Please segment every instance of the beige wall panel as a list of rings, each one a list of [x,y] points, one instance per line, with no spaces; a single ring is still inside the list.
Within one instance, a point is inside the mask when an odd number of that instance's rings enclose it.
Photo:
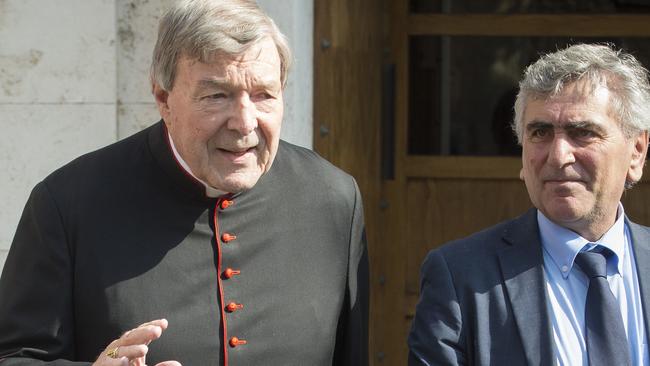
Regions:
[[[115,93],[115,17],[114,0],[5,0],[0,3],[0,104],[11,103],[114,103]]]
[[[141,0],[116,0],[117,16],[117,96],[119,101],[124,104],[133,103],[153,103],[154,99],[151,94],[149,80],[149,69],[152,53],[156,40],[158,22],[163,11],[173,4],[173,0],[159,0],[155,1]]]
[[[82,154],[91,151],[115,141],[116,132],[115,123],[115,105],[22,105],[0,104],[0,114],[3,118],[1,123],[3,132],[0,136],[0,161],[3,173],[0,177],[0,200],[3,204],[3,208],[0,212],[0,249],[8,249],[25,203],[33,186],[57,168]]]
[[[118,138],[121,139],[131,135],[146,128],[160,120],[160,116],[158,112],[157,105],[153,103],[129,103],[127,104],[119,104],[117,110],[117,117],[120,122],[118,125]]]
[[[0,271],[1,273],[3,266],[4,268],[4,263],[5,263],[8,251],[3,249],[0,249]]]

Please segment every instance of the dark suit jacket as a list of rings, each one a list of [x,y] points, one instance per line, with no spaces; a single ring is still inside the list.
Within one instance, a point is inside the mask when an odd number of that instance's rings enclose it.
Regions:
[[[421,272],[421,296],[408,340],[410,349],[408,365],[552,365],[554,361],[550,321],[547,307],[543,262],[543,256],[535,209],[531,209],[521,217],[502,223],[466,238],[452,242],[430,252],[424,262]],[[637,265],[645,319],[647,324],[650,302],[650,229],[628,221]]]
[[[110,341],[143,322],[166,316],[170,324],[163,337],[151,344],[147,364],[174,359],[188,366],[221,365],[367,365],[367,337],[368,275],[361,198],[354,180],[311,151],[281,142],[274,164],[251,190],[226,198],[234,203],[225,208],[224,199],[205,198],[204,188],[181,170],[170,151],[162,122],[145,131],[80,158],[53,173],[35,187],[26,206],[0,280],[0,357],[2,365],[34,364],[70,365],[72,361],[92,362]],[[232,348],[228,343],[233,335],[249,343]],[[228,268],[241,271],[230,279],[224,275]],[[228,313],[230,302],[244,306]]]

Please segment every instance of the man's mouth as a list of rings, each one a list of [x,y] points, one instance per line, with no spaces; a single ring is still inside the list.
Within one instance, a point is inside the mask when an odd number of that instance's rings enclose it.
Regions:
[[[248,148],[236,148],[232,149],[218,148],[218,150],[224,153],[237,157],[242,156],[246,154],[255,150],[255,147],[250,147]]]
[[[553,178],[548,178],[543,180],[544,183],[553,183],[557,184],[568,183],[583,183],[584,181],[578,177],[551,177]]]

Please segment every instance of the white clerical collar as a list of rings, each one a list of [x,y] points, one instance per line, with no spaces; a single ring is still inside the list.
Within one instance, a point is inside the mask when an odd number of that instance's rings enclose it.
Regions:
[[[210,186],[205,182],[197,177],[191,170],[189,166],[180,155],[175,147],[173,140],[171,136],[167,130],[168,140],[175,158],[181,167],[191,176],[205,186],[205,193],[207,197],[215,198],[223,195],[227,193],[216,189]]]

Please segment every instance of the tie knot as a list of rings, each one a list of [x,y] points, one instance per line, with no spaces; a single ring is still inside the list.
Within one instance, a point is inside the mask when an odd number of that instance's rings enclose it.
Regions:
[[[601,251],[603,252],[587,251],[578,252],[575,262],[579,265],[582,270],[589,278],[600,277],[606,277],[606,250]]]

